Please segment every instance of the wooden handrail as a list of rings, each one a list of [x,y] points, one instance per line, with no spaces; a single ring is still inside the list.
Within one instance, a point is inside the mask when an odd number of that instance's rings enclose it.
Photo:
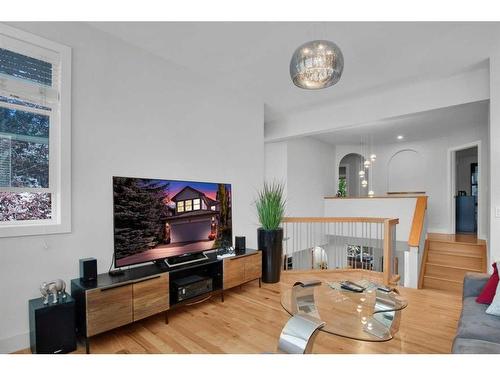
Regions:
[[[408,245],[411,247],[418,247],[420,243],[420,239],[424,224],[425,217],[425,213],[427,208],[427,202],[428,196],[421,196],[416,199],[416,202],[412,224],[408,241]]]
[[[284,223],[304,223],[333,222],[348,222],[371,223],[383,223],[387,220],[391,220],[391,223],[397,224],[399,221],[399,219],[391,218],[365,217],[284,217],[282,221]]]

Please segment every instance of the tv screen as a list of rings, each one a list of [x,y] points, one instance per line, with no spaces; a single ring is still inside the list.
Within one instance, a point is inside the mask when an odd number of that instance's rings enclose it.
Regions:
[[[196,252],[232,245],[231,184],[121,177],[113,177],[114,225],[114,244],[115,266],[120,267]]]

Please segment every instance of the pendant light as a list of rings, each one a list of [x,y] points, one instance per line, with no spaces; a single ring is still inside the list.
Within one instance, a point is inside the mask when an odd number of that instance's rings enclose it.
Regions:
[[[343,60],[343,55],[339,47],[335,43],[325,40],[314,40],[303,44],[297,48],[292,56],[290,63],[290,75],[293,82],[299,88],[311,90],[322,89],[334,85],[340,80],[343,70],[344,61]]]

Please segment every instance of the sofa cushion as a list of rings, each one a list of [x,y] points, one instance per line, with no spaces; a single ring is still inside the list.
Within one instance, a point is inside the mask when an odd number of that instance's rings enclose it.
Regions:
[[[481,292],[488,281],[490,279],[491,275],[484,273],[471,272],[467,272],[464,277],[463,292],[463,298],[470,297],[472,296],[477,297]]]
[[[457,337],[489,341],[500,344],[500,317],[486,314],[487,305],[476,303],[475,298],[473,297],[468,297],[463,300],[463,306],[462,313],[457,332]]]
[[[500,354],[500,344],[490,342],[481,340],[460,338],[456,338],[453,343],[452,349],[452,353],[459,354]]]
[[[499,316],[500,318],[500,282],[497,287],[495,295],[493,300],[489,307],[486,309],[486,313],[492,315]]]
[[[493,263],[493,273],[481,292],[479,296],[477,297],[476,302],[484,304],[491,304],[495,295],[496,291],[499,281],[499,275],[497,265],[496,263]]]

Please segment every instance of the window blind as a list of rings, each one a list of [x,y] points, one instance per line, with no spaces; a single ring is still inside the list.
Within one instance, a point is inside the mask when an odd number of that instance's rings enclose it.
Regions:
[[[48,86],[52,86],[52,64],[48,62],[44,61],[5,49],[0,48],[0,73],[10,76],[34,82]]]
[[[52,62],[46,61],[15,52],[5,48],[0,48],[0,96],[8,98],[11,103],[16,100],[22,105],[33,106],[28,103],[38,106],[49,106],[58,102],[58,89],[53,77],[59,67]]]

